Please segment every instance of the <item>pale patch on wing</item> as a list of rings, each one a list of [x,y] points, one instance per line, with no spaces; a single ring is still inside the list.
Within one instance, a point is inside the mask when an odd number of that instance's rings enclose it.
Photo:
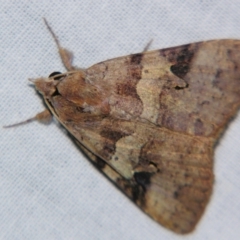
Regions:
[[[141,139],[137,134],[132,134],[134,135],[127,136],[120,139],[116,144],[116,149],[115,153],[112,157],[112,159],[107,163],[109,164],[120,174],[125,178],[128,179],[132,178],[133,174],[133,170],[134,166],[138,164],[141,148],[144,144],[146,140]]]
[[[141,80],[140,80],[137,86],[137,92],[139,96],[143,103],[143,111],[140,117],[154,123],[156,123],[158,116],[160,104],[159,99],[159,95],[162,89],[162,87],[160,81],[156,81],[155,79],[143,79]]]

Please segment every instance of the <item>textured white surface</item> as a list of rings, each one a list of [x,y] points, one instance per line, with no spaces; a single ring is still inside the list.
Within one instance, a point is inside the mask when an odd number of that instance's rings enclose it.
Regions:
[[[214,193],[203,217],[193,233],[185,236],[176,235],[160,226],[144,214],[108,181],[92,167],[58,125],[53,123],[49,126],[34,123],[6,130],[0,127],[0,239],[145,239],[239,239],[240,229],[240,115],[229,127],[215,152],[215,176]],[[229,1],[225,0],[213,1],[172,0],[168,1],[150,0],[96,1],[91,0],[77,1],[72,0],[64,1],[55,0],[31,1],[0,1],[0,72],[1,76],[0,87],[0,125],[12,124],[32,116],[43,109],[43,104],[27,80],[30,77],[48,76],[52,71],[64,71],[53,41],[41,18],[46,17],[63,45],[75,52],[75,65],[86,68],[97,62],[111,58],[141,51],[150,39],[154,39],[151,49],[163,48],[198,41],[222,38],[240,38],[240,1]]]

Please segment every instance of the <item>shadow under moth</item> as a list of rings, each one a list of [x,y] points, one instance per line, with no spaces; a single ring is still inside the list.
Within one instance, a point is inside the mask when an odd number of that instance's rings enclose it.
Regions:
[[[50,112],[46,110],[32,118],[41,121],[45,121],[53,114],[58,121],[64,126],[73,137],[79,147],[100,170],[137,205],[148,215],[163,226],[177,233],[188,233],[192,231],[202,215],[211,195],[213,183],[213,162],[214,148],[228,123],[238,111],[240,103],[240,40],[215,40],[195,43],[120,57],[98,63],[86,69],[79,69],[72,66],[72,54],[67,50],[61,47],[56,37],[45,19],[46,25],[53,37],[58,47],[59,53],[67,72],[63,73],[55,72],[46,78],[39,78],[32,80],[37,90],[41,93]]]

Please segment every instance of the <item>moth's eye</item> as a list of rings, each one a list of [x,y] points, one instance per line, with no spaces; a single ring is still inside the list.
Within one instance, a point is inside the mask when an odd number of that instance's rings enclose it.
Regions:
[[[54,77],[55,76],[63,73],[60,72],[54,72],[50,74],[49,77],[49,78],[53,77],[55,79],[53,80],[58,80],[63,76]]]

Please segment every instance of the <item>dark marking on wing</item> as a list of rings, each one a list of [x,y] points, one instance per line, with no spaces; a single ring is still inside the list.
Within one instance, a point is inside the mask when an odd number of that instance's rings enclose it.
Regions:
[[[134,54],[129,57],[131,57],[130,62],[130,63],[134,65],[138,65],[141,64],[142,59],[143,57],[143,53],[136,53],[138,54]]]
[[[109,128],[104,128],[100,133],[100,135],[104,138],[105,138],[104,142],[104,146],[102,152],[103,159],[104,158],[109,159],[115,153],[116,147],[116,142],[123,137],[128,135],[133,133],[131,132],[129,133],[125,132],[127,133],[113,130],[110,128],[114,126],[109,126]]]
[[[181,46],[182,47],[169,48],[161,50],[160,51],[160,55],[163,56],[168,59],[169,63],[170,62],[174,64],[170,67],[171,72],[180,78],[182,78],[187,74],[190,69],[192,60],[196,52],[198,47],[198,43],[194,43],[196,44],[189,44]]]
[[[151,183],[151,178],[153,174],[154,173],[144,172],[135,172],[134,174],[134,178],[136,181],[142,188],[144,192],[148,189],[147,188]]]
[[[137,95],[136,86],[136,82],[130,81],[125,82],[127,83],[120,83],[122,84],[118,83],[116,86],[117,90],[117,95],[118,93],[121,97],[124,96],[130,96],[137,99],[140,99],[138,93]]]
[[[118,178],[116,182],[117,186],[131,198],[133,202],[142,207],[145,206],[145,191],[142,186],[137,183],[134,179],[132,180],[127,180],[123,178]]]
[[[96,156],[96,161],[93,163],[95,164],[97,168],[101,170],[102,169],[106,166],[106,162],[101,159],[100,157]]]
[[[141,62],[143,57],[143,53],[137,53],[139,54],[134,54],[130,56],[130,59],[128,63],[127,63],[129,75],[130,75],[130,79],[137,80],[137,81],[141,79],[142,73],[142,67]],[[136,81],[136,83],[135,86],[137,83]]]

